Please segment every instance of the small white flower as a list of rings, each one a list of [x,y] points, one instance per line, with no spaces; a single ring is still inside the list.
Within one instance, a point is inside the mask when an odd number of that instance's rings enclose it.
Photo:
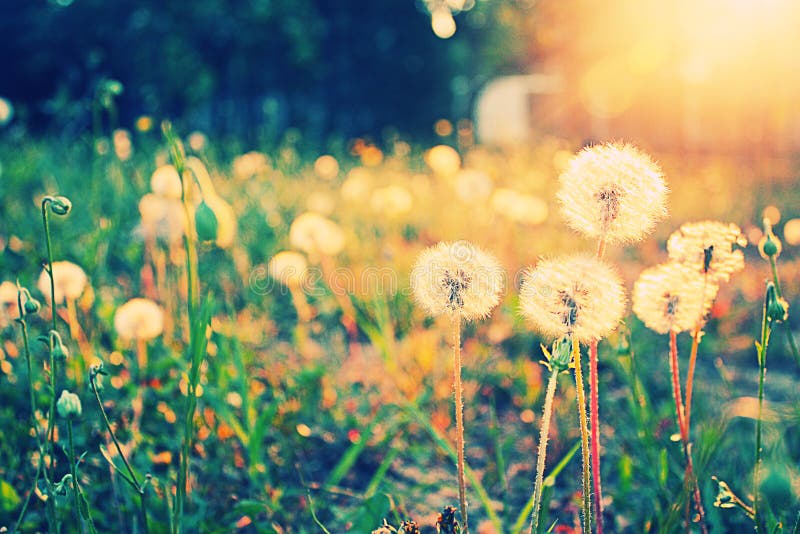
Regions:
[[[158,336],[163,332],[164,324],[164,311],[159,305],[151,300],[143,298],[133,298],[117,309],[114,318],[114,327],[120,337],[127,340],[150,340]]]
[[[55,261],[52,266],[53,273],[56,304],[64,303],[65,299],[73,301],[78,299],[83,292],[88,282],[87,276],[83,269],[74,263],[67,261]],[[46,270],[42,270],[36,286],[49,302],[51,298],[50,277]]]

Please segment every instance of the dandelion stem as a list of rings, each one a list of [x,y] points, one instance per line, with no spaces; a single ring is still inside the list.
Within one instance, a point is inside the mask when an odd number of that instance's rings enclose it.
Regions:
[[[553,367],[548,381],[545,398],[544,411],[540,433],[537,457],[537,468],[534,489],[533,512],[530,533],[533,534],[538,532],[543,484],[543,474],[545,466],[546,453],[551,421],[553,400],[557,384],[558,369]]]
[[[594,490],[594,505],[596,530],[597,534],[603,534],[602,507],[602,498],[600,464],[599,408],[598,393],[598,340],[592,340],[590,344],[590,408],[591,430],[591,449],[592,471]]]
[[[70,472],[72,477],[73,501],[74,510],[77,522],[80,527],[80,531],[84,532],[83,522],[80,510],[79,494],[80,492],[75,465],[75,458],[72,419],[70,415],[67,420],[68,442],[68,452],[69,456],[68,460]]]
[[[90,386],[100,409],[101,414],[106,427],[118,452],[124,463],[136,490],[140,491],[141,485],[140,485],[133,469],[127,459],[119,443],[111,425],[97,387],[95,374],[90,374]]]
[[[687,432],[690,431],[691,411],[693,391],[693,378],[695,370],[701,332],[699,324],[692,332],[692,336],[693,340],[690,354],[688,372],[687,371],[685,418],[687,428]]]
[[[800,353],[790,327],[788,321],[784,321],[785,331],[788,342],[794,358],[797,363],[800,363]],[[778,298],[782,298],[782,292],[777,270],[775,256],[770,256],[769,258],[773,280]]]
[[[592,471],[594,490],[594,503],[596,527],[597,534],[603,534],[603,510],[601,476],[600,464],[599,399],[598,370],[598,340],[592,340],[590,344],[589,362],[590,366],[590,409],[591,431],[591,449]],[[604,255],[606,244],[605,237],[599,237],[597,248],[596,257],[599,261]]]
[[[573,337],[572,342],[573,358],[575,369],[575,377],[579,417],[582,445],[582,491],[583,513],[583,532],[586,534],[591,534],[591,511],[592,507],[591,500],[590,461],[589,438],[589,434],[586,410],[586,403],[582,373],[582,369],[580,353],[580,343]]]
[[[26,319],[22,301],[22,291],[18,289],[17,299],[19,316],[18,321],[21,327],[28,377],[28,384],[30,408],[31,409],[30,418],[31,428],[35,434],[38,448],[40,453],[42,452],[42,445],[40,435],[37,427],[35,398],[32,371],[32,364],[29,343]],[[41,475],[44,462],[40,460],[34,480],[33,486],[27,496],[14,527],[13,532],[18,531],[26,514],[31,498],[37,486],[39,478]]]
[[[759,533],[766,530],[762,529],[760,510],[760,475],[762,460],[762,431],[763,423],[762,419],[763,411],[763,405],[764,387],[766,371],[766,356],[771,330],[770,323],[767,316],[767,300],[765,299],[763,310],[760,341],[757,347],[757,352],[759,368],[758,401],[758,407],[756,425],[755,468],[753,482],[753,516],[755,527],[755,532]],[[779,292],[776,284],[776,292]]]
[[[704,271],[703,284],[700,315],[697,320],[697,324],[692,332],[692,344],[687,375],[685,405],[685,416],[687,431],[690,435],[690,429],[693,389],[693,382],[699,345],[701,339],[703,318],[705,307],[706,293],[708,285],[708,272]]]
[[[49,355],[49,372],[51,395],[46,436],[47,445],[46,450],[49,460],[49,464],[44,471],[48,494],[46,503],[49,519],[49,530],[58,531],[57,521],[53,491],[53,483],[55,468],[55,453],[54,424],[56,405],[56,371],[55,358],[51,349]],[[52,198],[48,196],[42,200],[41,207],[47,252],[48,263],[45,268],[49,276],[50,282],[52,331],[57,332],[55,289],[53,270],[53,259],[47,205],[52,202]],[[42,461],[46,461],[43,456]]]
[[[463,390],[461,376],[461,347],[460,343],[461,331],[461,318],[459,314],[455,312],[451,314],[452,322],[452,337],[454,356],[454,389],[455,409],[457,437],[457,460],[459,495],[460,508],[464,534],[468,534],[468,517],[466,495],[465,470],[464,447],[463,398]]]
[[[605,250],[606,246],[606,242],[604,237],[601,237],[598,241],[598,243],[596,253],[596,258],[601,260],[604,255]]]
[[[32,487],[27,496],[21,510],[14,527],[11,532],[15,534],[19,531],[25,516],[32,497],[35,492],[38,485],[38,482],[43,472],[44,462],[40,460],[36,475],[33,482]]]
[[[122,459],[129,476],[125,476],[120,470],[120,474],[124,477],[139,495],[140,499],[140,511],[142,516],[143,528],[145,534],[149,533],[147,518],[147,514],[145,496],[145,484],[139,482],[133,469],[126,457],[118,441],[106,412],[96,384],[96,375],[94,371],[90,371],[90,386],[100,409],[103,420],[118,453]],[[149,475],[147,475],[145,483],[149,479]]]
[[[690,487],[699,519],[701,531],[705,534],[708,532],[705,520],[705,512],[703,507],[702,500],[692,461],[688,431],[682,397],[680,382],[678,357],[677,348],[677,336],[675,330],[670,330],[670,369],[672,378],[673,396],[675,401],[676,411],[676,415],[683,447],[684,454],[687,467],[687,483]]]

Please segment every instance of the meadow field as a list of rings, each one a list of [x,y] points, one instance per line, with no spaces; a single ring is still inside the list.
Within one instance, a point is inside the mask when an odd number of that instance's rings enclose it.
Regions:
[[[530,145],[500,148],[476,144],[468,122],[442,129],[438,145],[422,146],[388,133],[383,139],[342,139],[316,151],[296,129],[254,151],[233,140],[176,130],[143,116],[133,128],[69,143],[0,131],[0,337],[0,525],[12,532],[242,532],[285,533],[458,532],[449,518],[462,522],[454,386],[454,345],[462,368],[465,497],[471,532],[504,534],[530,531],[534,508],[541,509],[535,531],[578,532],[588,527],[611,532],[798,532],[800,410],[794,312],[800,287],[797,161],[791,157],[651,153],[653,168],[663,170],[665,206],[646,235],[606,241],[604,259],[625,297],[609,304],[579,304],[562,295],[556,305],[568,310],[552,328],[541,327],[525,286],[536,282],[532,267],[600,255],[595,241],[571,229],[569,179],[582,145],[574,140],[539,135]],[[633,289],[644,270],[676,262],[666,241],[687,222],[724,222],[724,238],[700,246],[703,286],[674,287],[673,294],[714,286],[715,298],[698,306],[690,322],[679,327],[670,318],[678,299],[658,288],[652,297]],[[588,508],[573,354],[559,332],[563,326],[583,364],[588,396],[590,346],[598,350],[597,373],[599,452],[591,469],[602,474],[602,522],[597,520],[596,485]],[[461,279],[434,280],[431,292],[443,291],[444,304],[431,304],[412,281],[420,253],[442,241]],[[466,310],[477,280],[462,272],[477,251],[492,255],[500,269],[488,309]],[[609,327],[579,339],[580,318],[593,306]],[[658,301],[669,323],[658,333],[642,309]],[[535,482],[544,419],[549,427],[543,481]],[[591,297],[594,266],[576,284],[576,300]],[[692,395],[685,389],[694,340],[697,350]],[[619,161],[610,158],[599,167],[613,182]],[[629,206],[613,197],[611,218],[624,216]],[[726,253],[724,271],[712,282],[709,274]],[[632,205],[647,208],[648,194]]]

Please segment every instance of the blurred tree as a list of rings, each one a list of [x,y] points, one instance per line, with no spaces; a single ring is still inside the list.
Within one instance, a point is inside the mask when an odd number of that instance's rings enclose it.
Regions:
[[[459,32],[446,42],[433,35],[427,11],[413,0],[388,0],[384,2],[309,0],[114,0],[5,0],[0,3],[0,63],[5,71],[0,78],[0,94],[16,104],[31,127],[79,133],[89,130],[91,102],[98,84],[106,78],[121,80],[125,89],[119,100],[123,125],[142,113],[185,120],[188,126],[216,133],[248,134],[264,127],[276,132],[297,125],[319,139],[331,133],[347,135],[378,134],[387,125],[408,134],[428,133],[436,118],[467,116],[471,98],[486,78],[502,70],[516,70],[524,63],[525,45],[519,34],[519,13],[528,9],[527,4],[513,0],[479,0],[475,8],[458,16]]]

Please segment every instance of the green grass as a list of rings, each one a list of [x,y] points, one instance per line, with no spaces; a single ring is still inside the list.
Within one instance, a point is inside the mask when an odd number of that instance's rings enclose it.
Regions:
[[[61,194],[73,200],[72,214],[50,219],[54,260],[72,260],[88,273],[91,287],[77,303],[77,314],[91,353],[83,353],[62,318],[57,325],[73,357],[104,361],[103,405],[135,473],[153,475],[146,494],[150,532],[168,531],[173,511],[172,491],[178,481],[185,406],[180,384],[194,367],[201,390],[191,427],[194,435],[182,528],[188,532],[318,532],[359,532],[412,517],[431,533],[437,512],[457,501],[447,328],[416,311],[408,290],[408,271],[418,251],[437,240],[467,238],[497,253],[511,275],[506,298],[490,319],[464,327],[464,362],[467,486],[472,532],[486,521],[501,533],[524,531],[528,521],[544,387],[539,342],[518,319],[513,273],[542,254],[555,255],[576,247],[555,211],[552,179],[559,173],[547,148],[520,154],[479,148],[464,157],[470,166],[486,169],[498,185],[538,194],[550,204],[552,214],[544,224],[532,229],[507,220],[483,204],[468,207],[454,196],[448,179],[433,176],[424,166],[421,146],[401,156],[387,143],[382,164],[369,168],[372,188],[399,183],[413,192],[414,209],[393,219],[371,209],[370,198],[350,202],[339,195],[347,171],[359,165],[358,156],[336,151],[342,171],[330,182],[313,175],[314,151],[293,140],[264,149],[272,166],[245,181],[233,176],[232,159],[240,150],[236,143],[212,145],[198,155],[210,169],[217,192],[232,205],[238,219],[236,244],[223,251],[206,242],[198,247],[200,295],[209,300],[210,329],[189,333],[185,296],[180,288],[184,258],[162,243],[168,274],[158,302],[172,311],[173,335],[149,341],[150,375],[144,385],[135,380],[135,349],[114,331],[114,312],[125,300],[151,293],[145,243],[140,237],[138,204],[166,147],[157,133],[133,133],[134,156],[127,161],[95,153],[87,140],[13,138],[0,132],[0,278],[22,284],[44,303],[35,286],[46,252],[37,206],[44,194]],[[621,532],[680,532],[687,495],[683,488],[683,457],[671,398],[666,339],[650,332],[631,314],[621,332],[600,343],[600,407],[607,530]],[[746,268],[727,285],[700,347],[692,423],[695,465],[711,527],[717,532],[753,528],[741,510],[712,507],[717,491],[712,475],[728,483],[737,495],[751,504],[756,423],[746,399],[758,394],[758,365],[753,342],[759,334],[761,296],[753,287],[772,277],[770,267],[751,246],[746,250]],[[344,272],[359,273],[369,266],[391,267],[397,275],[396,292],[386,295],[355,288],[348,296],[357,312],[358,338],[350,341],[342,324],[342,306],[329,283],[317,278],[305,294],[316,315],[305,327],[309,343],[298,346],[298,319],[290,296],[277,285],[264,292],[252,283],[275,252],[289,248],[289,225],[305,208],[311,191],[334,198],[332,218],[344,229],[348,245],[333,263]],[[46,418],[51,397],[45,383],[46,347],[35,339],[51,329],[46,312],[29,318],[33,376],[28,377],[20,328],[11,318],[0,331],[0,525],[12,529],[37,473],[37,441],[30,433],[27,382],[32,378],[38,415]],[[798,509],[798,370],[781,331],[772,335],[765,392],[763,500],[765,521],[783,520],[783,532],[791,532]],[[140,515],[139,498],[107,464],[103,449],[121,466],[91,390],[78,388],[72,371],[59,378],[83,401],[83,415],[72,423],[78,473],[97,531],[127,531]],[[554,407],[541,525],[573,525],[579,519],[581,467],[574,445],[578,439],[574,384],[562,379]],[[663,260],[663,239],[683,220],[664,222],[644,246],[615,252],[629,285],[644,267]],[[785,244],[777,267],[783,278],[783,295],[795,306],[798,289],[796,250]],[[800,200],[796,188],[774,187],[757,195],[791,215]],[[21,531],[47,530],[45,504],[33,495]],[[682,213],[705,219],[701,195],[682,195],[669,200]],[[68,473],[67,427],[60,419],[55,482]],[[760,207],[710,215],[747,226],[759,224]],[[667,160],[668,180],[687,192],[688,163]],[[68,494],[55,499],[60,521],[77,530]],[[186,360],[192,338],[208,337],[207,353]],[[140,427],[131,427],[138,392],[143,403]],[[682,359],[688,356],[691,340],[685,333],[678,338]],[[529,168],[539,169],[549,180],[531,184]],[[721,160],[724,169],[736,170],[734,161]]]

